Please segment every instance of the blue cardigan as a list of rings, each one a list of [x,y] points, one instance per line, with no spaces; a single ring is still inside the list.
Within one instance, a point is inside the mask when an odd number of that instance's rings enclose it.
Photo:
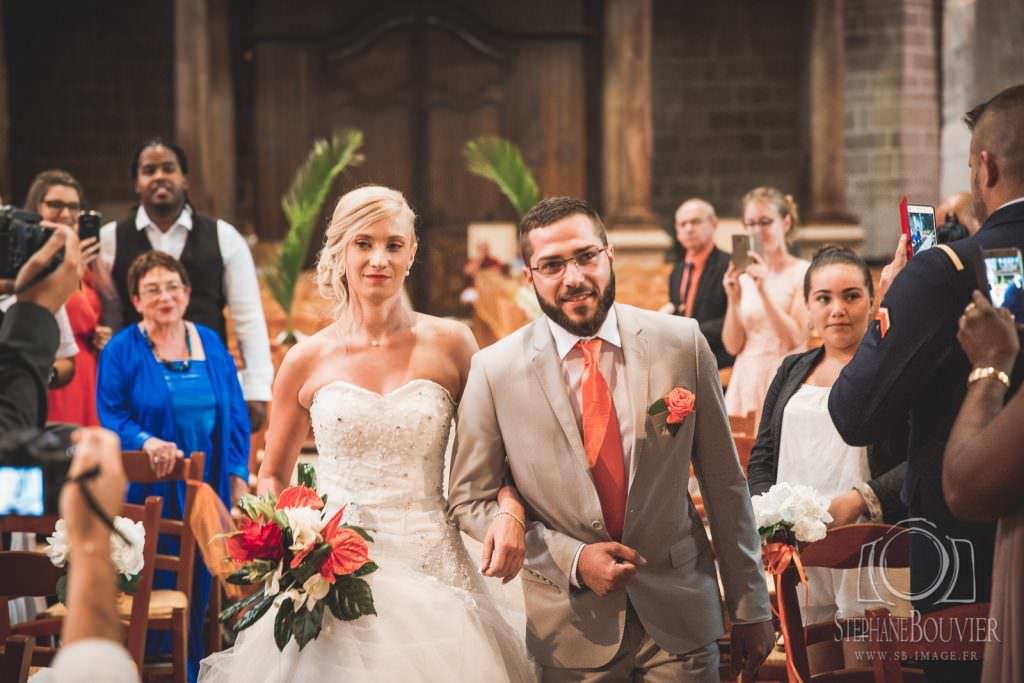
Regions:
[[[130,325],[114,336],[100,355],[97,384],[97,408],[101,424],[119,435],[123,450],[140,450],[145,440],[152,436],[176,443],[175,420],[172,401],[162,366],[154,356],[137,325]],[[250,443],[250,423],[246,404],[242,395],[234,360],[215,332],[201,325],[196,325],[206,356],[206,363],[217,406],[212,453],[206,453],[204,478],[217,492],[226,505],[230,506],[230,475],[248,480],[248,455]],[[178,443],[178,447],[188,456],[192,445]],[[180,519],[180,507],[176,512]]]

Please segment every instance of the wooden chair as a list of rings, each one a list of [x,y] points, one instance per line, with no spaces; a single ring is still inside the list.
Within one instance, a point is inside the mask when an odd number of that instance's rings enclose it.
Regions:
[[[1,551],[0,556],[0,638],[5,639],[12,635],[22,635],[38,637],[52,637],[59,634],[62,622],[59,618],[44,617],[13,625],[9,624],[8,609],[8,599],[18,597],[46,597],[55,595],[57,583],[64,573],[64,569],[55,567],[44,553],[26,551]],[[40,646],[31,651],[31,663],[35,666],[48,666],[56,652],[54,645]]]
[[[137,522],[142,522],[146,530],[146,539],[143,549],[143,569],[137,585],[134,599],[128,602],[129,609],[121,613],[126,627],[126,647],[141,672],[148,617],[148,608],[155,568],[156,549],[162,503],[161,496],[148,496],[144,505],[123,504],[120,515]],[[67,607],[59,603],[49,608],[39,618],[8,627],[11,633],[43,637],[59,635]],[[0,524],[4,531],[15,531],[46,535],[52,535],[57,516],[28,517],[16,516],[6,516]],[[47,665],[55,653],[55,648],[39,645],[34,650],[33,665]],[[43,561],[59,575],[64,573],[65,569],[53,567],[48,557],[41,553],[30,553]],[[42,595],[55,595],[56,580]],[[48,579],[52,578],[50,570],[38,569]],[[32,566],[43,567],[43,563],[33,560]],[[138,606],[131,610],[131,605],[137,602]],[[6,619],[7,615],[5,610],[1,619]],[[45,583],[39,587],[45,589]]]
[[[892,569],[909,567],[909,537],[904,528],[881,524],[854,524],[831,529],[823,540],[803,546],[799,552],[804,567],[820,567],[834,569],[855,569],[863,567],[882,567]],[[805,681],[833,680],[838,681],[871,680],[876,676],[871,667],[852,667],[826,673],[833,678],[822,678],[825,674],[810,675],[808,647],[820,643],[835,642],[836,624],[832,622],[807,626],[803,625],[797,595],[799,578],[795,566],[791,565],[782,577],[776,597],[786,621],[785,631],[790,636],[785,644],[787,660],[791,661],[798,675]],[[864,553],[863,549],[873,543],[886,546],[884,557],[879,553]]]
[[[35,644],[35,640],[32,636],[16,635],[7,637],[3,650],[3,654],[0,658],[0,681],[7,683],[26,683],[31,666],[31,659]]]
[[[952,654],[962,661],[982,661],[987,638],[972,638],[979,633],[975,625],[983,624],[987,634],[990,603],[969,603],[918,615],[913,629],[909,617],[893,617],[886,608],[868,609],[865,614],[870,625],[868,631],[870,648],[878,655],[873,661],[874,683],[899,683],[924,681],[923,674],[919,670],[903,668],[899,663],[925,657],[936,661]],[[941,638],[914,639],[914,633],[925,634],[942,634]],[[952,624],[966,625],[962,628],[949,626]]]
[[[175,683],[183,683],[187,680],[189,615],[196,548],[191,528],[188,523],[195,497],[195,488],[186,486],[186,494],[182,520],[161,518],[159,535],[179,538],[179,550],[177,555],[157,553],[155,563],[155,569],[175,572],[175,589],[154,589],[151,594],[148,615],[148,631],[170,631],[172,642],[170,673]],[[121,457],[128,481],[138,483],[157,483],[196,480],[201,481],[204,473],[205,453],[193,452],[190,457],[178,461],[170,474],[165,477],[157,477],[152,470],[148,455],[141,451],[124,451]],[[144,678],[162,674],[163,662],[147,663]]]
[[[728,415],[731,430],[734,435],[756,436],[756,413],[752,411],[743,416]]]

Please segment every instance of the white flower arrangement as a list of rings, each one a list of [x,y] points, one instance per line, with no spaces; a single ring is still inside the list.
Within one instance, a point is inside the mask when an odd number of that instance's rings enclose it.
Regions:
[[[833,519],[828,510],[830,499],[805,485],[793,485],[783,482],[773,485],[766,493],[757,495],[752,498],[752,505],[759,533],[764,541],[768,541],[781,534],[792,546],[796,541],[805,542],[813,542],[823,539],[827,532],[827,525]]]
[[[134,593],[134,589],[144,566],[143,552],[146,534],[143,522],[136,522],[124,517],[116,516],[113,521],[114,527],[131,543],[126,543],[118,534],[111,532],[111,557],[119,576],[119,589],[128,593]],[[65,567],[70,550],[70,544],[67,534],[65,521],[61,518],[56,522],[54,533],[46,539],[48,544],[45,551],[52,564],[57,567]],[[57,586],[58,597],[63,603],[65,584],[63,576]]]

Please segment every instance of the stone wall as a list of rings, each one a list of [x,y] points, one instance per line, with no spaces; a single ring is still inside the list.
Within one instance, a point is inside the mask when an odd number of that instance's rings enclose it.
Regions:
[[[80,179],[92,206],[123,208],[135,199],[130,174],[130,153],[142,140],[155,135],[173,136],[173,39],[172,4],[122,1],[97,3],[59,2],[55,0],[8,1],[3,5],[3,29],[5,33],[10,103],[10,156],[12,200],[20,204],[34,175],[43,169],[63,167]]]
[[[803,2],[768,3],[734,0],[709,3],[684,3],[673,0],[654,0],[652,82],[654,135],[652,207],[665,227],[670,226],[675,208],[686,198],[700,195],[715,205],[722,216],[739,216],[739,200],[747,190],[762,184],[773,184],[803,200],[806,195],[806,144],[802,114],[808,10]]]

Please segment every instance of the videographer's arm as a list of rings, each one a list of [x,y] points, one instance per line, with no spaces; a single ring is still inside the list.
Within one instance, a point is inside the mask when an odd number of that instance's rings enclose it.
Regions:
[[[55,233],[22,267],[14,281],[0,281],[0,294],[26,288],[18,294],[18,301],[10,308],[0,324],[0,430],[44,425],[46,416],[46,381],[57,347],[59,336],[54,314],[64,303],[78,284],[77,266],[79,257],[78,238],[67,226],[45,223]],[[55,271],[35,284],[28,286],[50,263],[55,255],[66,246],[65,259]]]
[[[123,631],[116,609],[116,576],[110,553],[110,531],[89,508],[78,485],[66,484],[61,494],[60,509],[66,526],[70,548],[68,584],[68,608],[62,631],[62,647],[54,663],[54,678],[62,682],[111,681],[118,683],[138,682],[139,678],[135,665],[122,645]],[[76,452],[69,471],[69,477],[74,477],[94,467],[99,467],[99,475],[85,483],[105,514],[112,519],[123,503],[126,481],[120,458],[120,450],[117,436],[106,430],[94,428],[79,431],[75,436]]]

